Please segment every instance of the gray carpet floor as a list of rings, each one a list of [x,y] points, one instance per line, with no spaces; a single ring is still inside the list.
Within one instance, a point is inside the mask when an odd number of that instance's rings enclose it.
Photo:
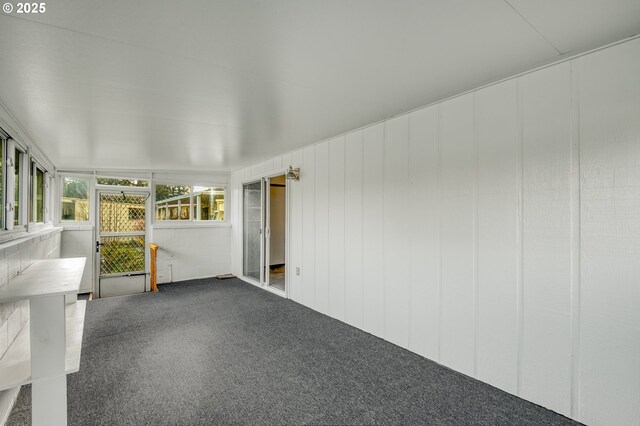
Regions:
[[[88,302],[80,371],[68,377],[68,417],[70,425],[334,424],[531,425],[567,425],[576,423],[562,416],[453,371],[350,326],[236,279],[226,280],[205,279],[161,286],[158,293],[110,298]],[[8,425],[30,425],[30,388],[23,387]]]

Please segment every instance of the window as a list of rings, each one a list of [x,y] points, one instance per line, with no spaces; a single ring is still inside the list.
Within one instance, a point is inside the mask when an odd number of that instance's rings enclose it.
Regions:
[[[6,162],[6,156],[5,156],[7,141],[6,137],[2,137],[0,145],[0,180],[3,184],[0,193],[0,206],[4,206],[5,192],[4,190],[5,186],[4,184],[6,181],[4,166]],[[0,224],[2,225],[2,229],[6,229],[5,224],[5,215],[4,217],[5,209],[0,207]]]
[[[33,169],[32,178],[32,210],[31,221],[38,223],[44,222],[44,195],[45,189],[44,176],[44,172],[40,166],[36,162],[32,162],[32,171]]]
[[[211,220],[216,221],[220,221],[224,220],[224,188],[204,187],[194,186],[193,191],[195,214],[195,220],[202,220],[207,221]]]
[[[155,219],[158,221],[173,220],[180,221],[224,221],[224,210],[225,188],[220,187],[193,186],[181,185],[155,184]]]
[[[21,173],[24,168],[23,163],[25,155],[22,151],[16,148],[14,152],[14,197],[14,225],[22,225],[22,219],[20,207],[21,203],[20,201],[22,198],[22,182],[21,184],[22,177]]]
[[[157,184],[156,189],[155,204],[156,220],[191,220],[191,188],[188,186],[172,185]]]
[[[89,179],[82,177],[71,177],[67,176],[62,178],[61,183],[62,188],[61,193],[61,220],[68,222],[89,222],[90,203],[89,190]]]
[[[34,158],[29,156],[28,149],[19,142],[11,138],[4,130],[0,128],[0,231],[25,231],[25,225],[30,221],[42,223],[51,221],[48,216],[51,200],[48,193],[50,176],[45,167],[41,166]],[[0,236],[1,241],[14,237]]]
[[[143,188],[149,187],[149,180],[139,179],[113,178],[103,177],[98,177],[96,181],[99,185],[121,186],[132,187],[145,187]]]

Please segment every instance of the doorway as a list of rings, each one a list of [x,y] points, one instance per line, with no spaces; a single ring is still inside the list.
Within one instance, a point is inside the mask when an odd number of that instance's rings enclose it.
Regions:
[[[286,295],[286,237],[287,215],[287,182],[284,174],[264,178],[260,180],[243,184],[243,273],[244,277],[280,294]]]
[[[286,227],[286,180],[284,174],[270,178],[266,178],[268,191],[266,215],[267,213],[266,227],[267,231],[266,236],[266,246],[268,247],[266,259],[267,271],[268,272],[267,283],[271,287],[280,291],[285,292],[286,288],[286,263],[285,259]]]
[[[97,219],[98,217],[96,247],[98,271],[98,297],[107,297],[139,293],[146,291],[146,234],[147,214],[146,201],[149,194],[131,191],[98,191]]]

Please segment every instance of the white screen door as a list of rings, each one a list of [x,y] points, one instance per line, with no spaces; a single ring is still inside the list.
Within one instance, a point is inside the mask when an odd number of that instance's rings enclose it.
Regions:
[[[146,213],[146,200],[149,194],[129,191],[98,191],[98,235],[96,247],[99,269],[99,283],[98,287],[99,297],[107,297],[145,292],[146,287],[146,226],[147,222]]]

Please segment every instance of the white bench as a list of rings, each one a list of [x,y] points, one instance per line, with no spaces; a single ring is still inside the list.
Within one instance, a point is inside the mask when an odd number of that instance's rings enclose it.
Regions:
[[[0,303],[30,299],[30,319],[12,343],[0,361],[0,390],[13,388],[32,382],[32,421],[34,425],[67,425],[67,399],[66,374],[77,372],[79,368],[86,302],[76,300],[84,268],[85,258],[67,258],[65,259],[49,259],[36,261],[24,271],[0,289]],[[72,303],[65,303],[66,296]]]

